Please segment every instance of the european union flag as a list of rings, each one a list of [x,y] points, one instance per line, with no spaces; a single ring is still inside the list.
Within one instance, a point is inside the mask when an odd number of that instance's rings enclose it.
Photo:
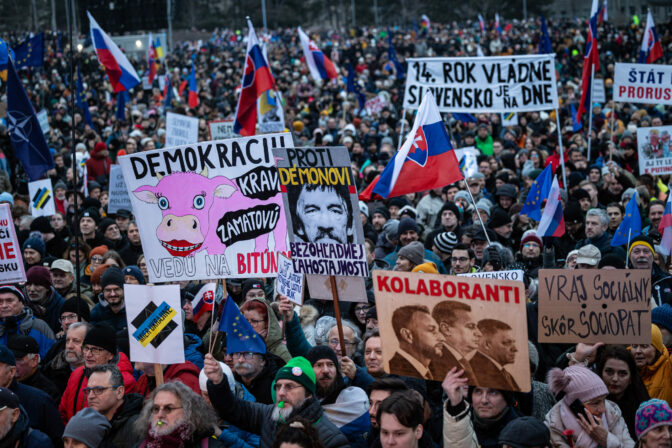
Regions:
[[[93,129],[93,123],[88,104],[84,91],[83,82],[81,72],[78,64],[77,70],[77,74],[78,78],[77,83],[77,89],[76,102],[77,106],[81,109],[84,117],[85,123]]]
[[[266,346],[263,338],[259,336],[239,310],[231,296],[227,296],[225,308],[222,314],[219,331],[227,333],[227,354],[246,352],[250,352],[266,354]]]
[[[16,68],[29,67],[41,67],[43,66],[44,32],[26,40],[14,48]]]
[[[548,54],[552,53],[552,47],[545,17],[542,13],[541,20],[541,33],[538,52],[540,54]]]
[[[9,60],[10,52],[12,53],[12,57],[14,56],[13,51],[9,47],[6,42],[0,39],[0,78],[4,81],[6,81],[7,77],[8,64]]]
[[[625,211],[625,215],[623,219],[615,233],[610,246],[619,246],[627,244],[629,239],[640,235],[641,231],[641,218],[637,202],[637,193],[635,192],[626,206]]]
[[[572,126],[573,132],[577,132],[581,130],[582,128],[582,122],[578,120],[576,108],[575,108],[574,104],[570,104],[572,122]]]
[[[474,122],[476,124],[477,120],[472,114],[466,113],[460,113],[452,112],[452,116],[457,120],[463,123]]]
[[[366,100],[365,94],[361,90],[361,88],[358,83],[355,82],[355,72],[351,64],[348,64],[347,89],[348,92],[356,93],[359,105],[360,111],[364,109]]]
[[[403,64],[399,60],[396,53],[393,42],[392,37],[392,33],[388,32],[388,57],[390,61],[392,61],[395,67],[397,79],[403,79],[405,75]]]
[[[17,157],[21,162],[31,181],[39,180],[47,170],[54,168],[54,162],[32,105],[29,100],[11,60],[8,63],[7,90],[7,120],[11,143]]]
[[[521,215],[526,215],[530,218],[536,221],[541,221],[541,206],[544,199],[548,198],[549,193],[552,185],[552,164],[549,163],[542,172],[535,180],[531,186],[523,206],[520,212]]]

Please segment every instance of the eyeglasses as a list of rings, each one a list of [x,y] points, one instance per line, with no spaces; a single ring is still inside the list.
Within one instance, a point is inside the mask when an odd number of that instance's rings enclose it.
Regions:
[[[112,389],[116,389],[120,387],[121,386],[112,386],[104,387],[98,386],[96,387],[88,387],[84,388],[85,395],[87,395],[88,396],[92,391],[95,396],[100,396],[105,390]]]
[[[82,347],[82,353],[85,355],[90,352],[91,353],[96,356],[97,356],[107,350],[99,347],[94,347],[84,346],[86,347]]]
[[[157,414],[161,412],[162,411],[166,413],[164,414],[169,414],[173,412],[173,411],[177,409],[181,409],[184,407],[178,406],[152,406],[151,410],[153,414]]]
[[[286,384],[277,384],[277,382],[274,386],[274,389],[276,393],[283,389],[283,387],[286,391],[290,392],[295,389],[303,386],[300,386],[302,385],[288,383]]]
[[[103,289],[103,293],[106,294],[113,294],[120,295],[122,291],[122,289],[118,287],[115,287],[111,288],[107,288]]]
[[[336,347],[340,346],[340,342],[339,339],[330,339],[328,342],[330,346],[335,347]],[[356,343],[352,341],[350,341],[344,340],[344,344],[347,346],[354,346]]]
[[[93,256],[92,258],[91,256],[91,261],[94,262],[102,262],[103,258],[102,256]]]
[[[362,306],[356,306],[355,311],[357,313],[366,313],[370,308],[370,306],[364,305]]]
[[[266,323],[265,320],[248,319],[248,321],[252,326],[256,326],[255,327]]]
[[[58,319],[62,322],[68,321],[71,320],[77,320],[78,316],[77,314],[71,313],[73,314],[69,314],[63,315]]]
[[[256,353],[250,352],[241,352],[232,354],[232,359],[238,359],[241,357],[245,359],[247,361],[249,361],[253,359]]]
[[[523,245],[524,248],[539,248],[540,246],[536,243],[532,243],[528,242]]]
[[[459,262],[463,263],[468,261],[470,259],[467,257],[451,257],[451,261],[455,263],[455,262]]]

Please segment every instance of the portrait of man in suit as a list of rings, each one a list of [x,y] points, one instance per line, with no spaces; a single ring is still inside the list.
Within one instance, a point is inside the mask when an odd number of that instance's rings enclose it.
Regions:
[[[476,374],[476,378],[479,383],[491,388],[515,391],[520,391],[520,388],[511,374],[504,366],[513,364],[518,350],[511,326],[501,321],[494,319],[484,319],[478,322],[477,326],[482,335],[478,351],[471,360],[471,366]]]
[[[392,327],[399,344],[399,349],[389,361],[390,373],[434,380],[441,380],[441,378],[434,377],[430,370],[430,365],[433,359],[441,356],[445,340],[439,331],[439,327],[426,306],[416,305],[411,305],[398,308],[392,314]]]
[[[439,325],[439,330],[446,342],[441,357],[436,359],[432,366],[432,370],[437,378],[443,378],[448,370],[454,367],[464,370],[464,375],[471,385],[477,385],[477,379],[470,363],[470,359],[478,349],[482,335],[471,313],[471,308],[467,303],[452,301],[444,301],[437,304],[432,311],[432,316]]]

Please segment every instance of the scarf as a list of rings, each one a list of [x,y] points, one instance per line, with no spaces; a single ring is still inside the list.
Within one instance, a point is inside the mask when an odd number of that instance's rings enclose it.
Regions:
[[[184,423],[175,429],[169,434],[158,435],[155,431],[151,429],[151,423],[145,439],[141,444],[139,448],[184,448],[186,443],[190,441],[193,434],[193,429],[190,428],[188,424]]]
[[[600,445],[585,432],[584,432],[576,417],[564,400],[561,400],[560,413],[561,421],[564,428],[572,430],[574,434],[574,445],[578,448],[596,448]],[[609,430],[606,418],[606,411],[602,416],[602,425],[608,432]]]
[[[499,415],[493,418],[481,418],[472,409],[472,418],[479,445],[484,446],[498,446],[498,436],[503,428],[514,416],[509,416],[510,408],[508,407]]]

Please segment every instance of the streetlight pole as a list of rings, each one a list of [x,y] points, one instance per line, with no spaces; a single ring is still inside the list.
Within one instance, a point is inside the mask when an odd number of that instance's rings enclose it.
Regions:
[[[268,28],[267,27],[267,23],[266,6],[266,2],[265,0],[261,0],[262,6],[262,15],[263,27],[266,32],[267,32]]]

